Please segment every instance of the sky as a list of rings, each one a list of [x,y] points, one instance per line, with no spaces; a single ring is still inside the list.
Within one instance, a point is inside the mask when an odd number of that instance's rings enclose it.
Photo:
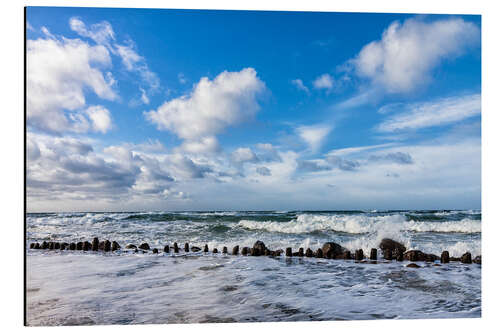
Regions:
[[[26,18],[26,99],[27,212],[77,211],[262,210],[480,209],[481,205],[481,17],[476,15],[423,15],[356,13],[233,11],[28,7]]]

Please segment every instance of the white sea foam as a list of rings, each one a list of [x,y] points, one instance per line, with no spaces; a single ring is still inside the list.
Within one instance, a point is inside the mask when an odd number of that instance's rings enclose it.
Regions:
[[[362,234],[376,232],[383,229],[396,229],[400,231],[427,232],[438,232],[445,233],[449,232],[464,233],[481,233],[481,222],[478,220],[472,220],[467,218],[457,221],[435,222],[406,221],[406,217],[401,214],[378,216],[356,215],[331,215],[299,214],[295,220],[287,222],[265,221],[243,220],[239,222],[239,226],[247,229],[258,230],[265,230],[270,232],[291,233],[308,233],[316,231],[333,231],[354,234]]]
[[[478,220],[473,220],[466,218],[458,221],[432,222],[408,221],[403,224],[402,230],[406,230],[418,232],[441,232],[474,233],[481,233],[481,222]]]

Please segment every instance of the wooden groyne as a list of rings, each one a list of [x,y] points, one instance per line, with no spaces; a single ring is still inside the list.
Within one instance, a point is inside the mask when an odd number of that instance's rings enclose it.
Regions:
[[[266,247],[262,241],[258,241],[251,247],[242,247],[241,250],[239,245],[234,246],[230,255],[226,246],[223,247],[221,254],[237,256],[256,256],[279,257],[284,253],[286,257],[299,257],[320,258],[342,260],[354,260],[355,262],[372,263],[377,263],[380,249],[382,257],[385,261],[393,261],[429,262],[433,263],[439,260],[441,264],[446,264],[450,262],[460,262],[466,264],[481,264],[481,256],[477,256],[473,260],[470,252],[466,252],[460,257],[450,257],[449,252],[445,250],[438,256],[434,254],[425,253],[419,250],[411,250],[407,251],[404,245],[391,239],[386,238],[381,241],[378,248],[371,248],[369,256],[366,257],[362,249],[357,249],[354,254],[337,243],[331,242],[326,243],[315,251],[309,248],[305,250],[301,247],[295,253],[292,247],[287,247],[285,251],[281,249],[276,250],[272,250]],[[51,242],[43,241],[42,243],[34,242],[30,244],[30,249],[41,250],[76,251],[91,252],[114,252],[120,250],[121,246],[115,241],[105,240],[101,241],[96,237],[90,242],[86,241],[74,243],[60,242]],[[124,251],[128,251],[157,254],[161,252],[156,248],[151,249],[148,243],[143,243],[138,246],[131,244],[126,245]],[[196,252],[210,253],[209,248],[207,244],[202,248],[184,243],[183,253]],[[180,249],[176,241],[172,246],[166,244],[163,249],[163,253],[180,253]],[[421,267],[413,263],[406,266],[416,268]],[[211,252],[215,254],[219,253],[218,248],[213,248]]]

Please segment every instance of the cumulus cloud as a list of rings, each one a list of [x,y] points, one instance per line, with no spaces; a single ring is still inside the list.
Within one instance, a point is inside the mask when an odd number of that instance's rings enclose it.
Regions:
[[[237,163],[256,162],[258,161],[257,155],[249,148],[244,148],[240,147],[233,152],[231,156],[233,161]]]
[[[266,176],[271,176],[272,174],[271,170],[269,168],[265,167],[261,166],[263,167],[258,167],[257,166],[256,171],[259,175]]]
[[[190,179],[203,178],[209,173],[213,171],[208,165],[204,164],[195,163],[192,159],[186,156],[179,154],[175,154],[170,157],[169,160],[172,164],[178,174],[179,174],[186,179]]]
[[[116,100],[117,96],[112,87],[113,83],[112,76],[103,74],[103,68],[112,66],[109,53],[105,47],[99,45],[92,46],[78,39],[71,39],[39,38],[38,40],[27,40],[27,125],[46,132],[58,133],[67,132],[81,132],[89,128],[86,114],[78,111],[86,105],[85,91],[90,90],[101,98],[109,100]]]
[[[29,132],[27,138],[28,160],[27,171],[27,191],[30,202],[36,198],[43,199],[72,200],[76,198],[89,200],[99,198],[109,201],[124,200],[130,200],[134,195],[151,194],[161,195],[165,189],[169,189],[175,180],[163,159],[150,155],[133,151],[130,146],[106,146],[101,153],[96,152],[91,141],[86,139],[67,137],[55,137]]]
[[[92,127],[94,131],[99,132],[105,133],[111,128],[112,124],[110,112],[105,108],[101,106],[91,106],[85,111],[92,123]]]
[[[183,142],[179,150],[189,153],[197,154],[212,153],[220,151],[220,146],[215,136],[206,136],[208,137],[203,137],[197,140],[188,140]]]
[[[441,99],[429,102],[417,103],[408,104],[400,107],[401,111],[391,116],[378,125],[376,129],[381,132],[390,132],[404,130],[412,130],[435,126],[440,126],[460,121],[480,114],[481,110],[481,94],[472,94],[474,95],[458,96]]]
[[[313,85],[315,89],[324,89],[329,90],[333,89],[334,81],[331,75],[327,73],[325,73],[318,77],[313,81]]]
[[[280,162],[281,158],[278,151],[272,144],[268,143],[260,143],[256,145],[257,153],[257,157],[260,161],[267,162]]]
[[[252,68],[247,68],[237,72],[230,72],[224,71],[212,80],[204,77],[195,85],[191,93],[166,102],[156,110],[143,113],[148,121],[156,125],[158,129],[171,131],[184,141],[184,147],[194,147],[198,148],[205,146],[208,150],[216,147],[216,135],[221,132],[227,127],[236,125],[254,116],[260,108],[256,97],[265,90],[265,85],[257,76],[256,71]],[[204,144],[207,139],[210,144]]]
[[[303,91],[307,93],[309,93],[309,89],[306,87],[301,79],[293,79],[295,80],[291,80],[291,83],[299,90]]]
[[[316,152],[321,146],[323,142],[332,129],[331,126],[323,125],[314,125],[312,126],[299,126],[296,130],[300,138],[307,143],[310,148],[312,152]]]
[[[358,55],[350,61],[354,68],[356,74],[360,77],[369,79],[374,85],[391,93],[402,93],[409,92],[430,81],[432,70],[445,59],[459,56],[466,48],[480,42],[480,32],[477,26],[460,18],[454,18],[438,20],[427,22],[418,18],[410,18],[403,22],[394,22],[383,32],[381,40],[373,41],[363,47]]]

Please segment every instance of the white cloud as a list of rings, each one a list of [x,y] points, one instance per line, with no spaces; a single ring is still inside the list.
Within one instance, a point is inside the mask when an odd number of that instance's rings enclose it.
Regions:
[[[137,53],[131,46],[124,45],[120,45],[116,44],[115,46],[117,52],[121,58],[122,62],[126,69],[130,71],[134,70],[135,67],[138,62],[142,61],[143,58],[139,55]]]
[[[91,25],[90,29],[88,29],[84,22],[74,16],[73,18],[70,18],[69,23],[71,29],[81,36],[89,38],[95,41],[97,44],[104,45],[110,48],[110,43],[115,40],[115,36],[114,32],[110,23],[106,21],[99,23]]]
[[[186,152],[195,154],[212,153],[218,152],[221,149],[217,140],[215,136],[206,136],[208,137],[203,137],[196,140],[187,140],[183,142],[180,149]]]
[[[166,102],[156,110],[149,111],[144,113],[146,118],[161,130],[169,130],[185,141],[184,147],[198,147],[206,145],[214,149],[216,140],[215,135],[221,132],[227,127],[238,124],[254,116],[260,108],[256,97],[265,90],[265,85],[257,76],[256,71],[252,68],[247,68],[237,72],[230,72],[224,71],[212,80],[204,77],[195,85],[191,93]]]
[[[59,40],[51,38],[27,41],[27,121],[29,126],[48,132],[59,133],[71,131],[80,132],[87,127],[87,121],[82,114],[78,112],[86,103],[84,91],[89,90],[94,92],[98,97],[109,100],[116,100],[117,96],[113,89],[113,80],[106,79],[102,69],[111,66],[111,60],[107,49],[102,46],[91,46],[78,39],[65,39]]]
[[[142,88],[140,88],[141,94],[141,101],[145,104],[149,104],[150,102],[150,101],[147,95],[145,90]]]
[[[133,41],[129,40],[124,44],[115,43],[116,38],[112,27],[110,23],[106,21],[91,25],[88,29],[86,24],[80,19],[74,17],[69,20],[70,28],[82,37],[90,38],[99,45],[103,45],[112,53],[120,57],[124,66],[128,71],[137,72],[143,81],[148,85],[150,92],[154,92],[160,88],[160,81],[157,75],[150,70],[143,56],[139,55],[135,49],[135,45]],[[149,99],[145,93],[144,89],[140,88],[141,94],[141,101],[145,104],[149,104]]]
[[[178,75],[178,79],[179,83],[184,84],[187,82],[187,79],[186,79],[184,74],[183,73],[179,73]]]
[[[314,125],[312,126],[299,126],[296,130],[301,139],[305,141],[309,146],[312,152],[316,152],[321,146],[324,140],[331,131],[331,126],[323,125]]]
[[[144,58],[137,53],[133,42],[129,41],[127,45],[114,44],[116,51],[121,58],[123,64],[128,71],[133,71],[138,73],[141,78],[148,86],[151,91],[154,92],[159,89],[160,85],[160,81],[156,73],[152,72],[146,62]]]
[[[432,70],[444,59],[459,56],[465,48],[479,42],[480,38],[480,32],[477,26],[460,18],[453,18],[426,22],[417,18],[411,18],[402,23],[397,21],[393,23],[383,32],[381,40],[374,41],[364,46],[358,55],[350,61],[358,76],[371,80],[374,86],[381,87],[391,93],[409,92],[417,87],[430,81]]]
[[[417,129],[435,126],[439,126],[448,124],[463,120],[480,114],[481,110],[481,94],[472,94],[474,95],[458,96],[442,99],[430,102],[409,104],[405,106],[401,106],[402,111],[390,117],[381,123],[376,129],[381,132],[389,132],[408,129]]]
[[[112,126],[111,116],[109,111],[105,108],[101,106],[91,106],[85,111],[92,122],[92,126],[93,130],[97,132],[106,133]]]
[[[375,150],[376,149],[393,146],[395,144],[393,143],[387,143],[383,144],[375,145],[364,146],[350,147],[332,150],[327,153],[327,155],[333,155],[340,156],[353,154],[365,151]]]
[[[241,147],[237,149],[232,153],[232,159],[237,163],[253,162],[257,162],[258,160],[257,155],[249,148],[245,148]]]
[[[333,88],[334,82],[333,78],[328,74],[326,73],[316,78],[313,82],[313,84],[314,88],[319,89],[323,89],[330,90]]]
[[[301,79],[293,79],[295,80],[291,80],[291,83],[299,90],[303,91],[307,93],[309,93],[309,89],[306,87]]]
[[[265,167],[257,167],[256,170],[257,173],[262,176],[271,176],[272,174],[271,170],[269,168]]]

